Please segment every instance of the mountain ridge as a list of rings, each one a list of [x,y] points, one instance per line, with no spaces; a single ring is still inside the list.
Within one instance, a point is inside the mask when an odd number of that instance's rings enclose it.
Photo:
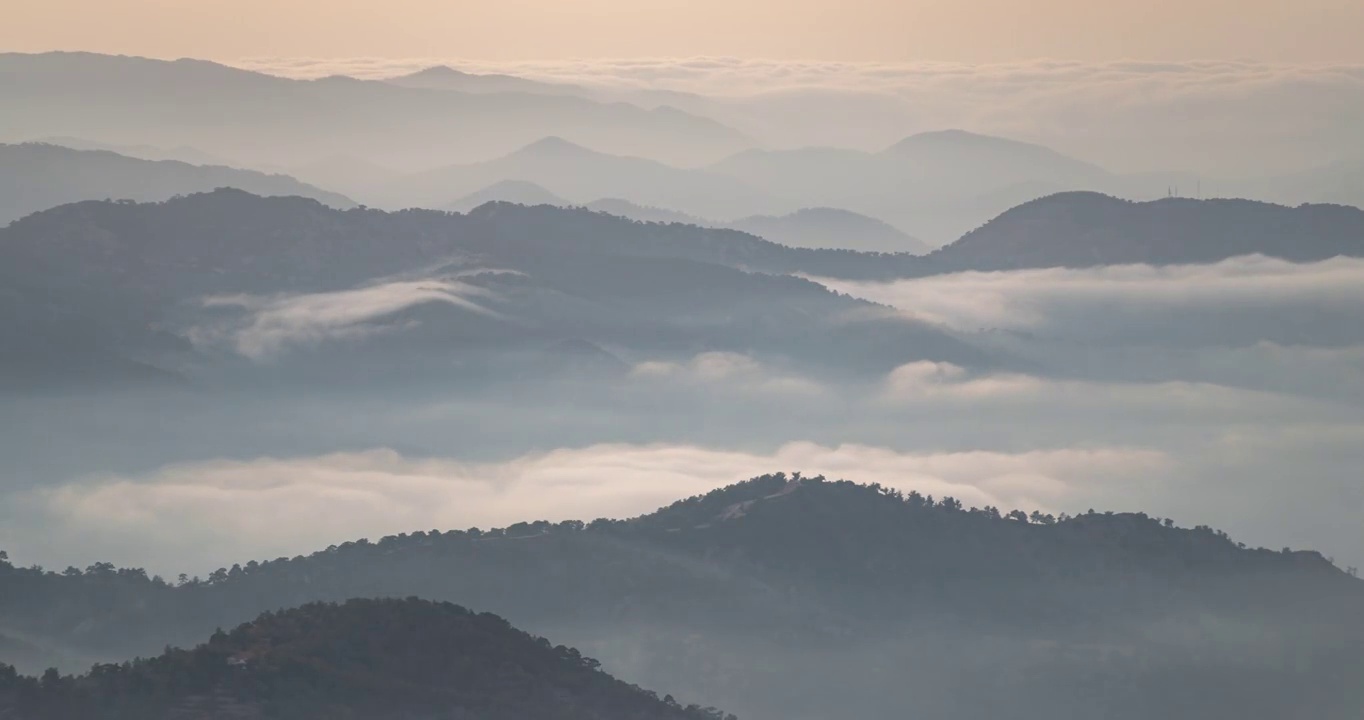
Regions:
[[[467,162],[487,154],[489,148],[513,148],[548,134],[563,134],[619,152],[684,161],[692,157],[716,158],[752,144],[741,132],[700,115],[656,112],[637,106],[576,96],[523,93],[472,93],[404,87],[376,80],[294,80],[198,60],[169,61],[88,53],[0,54],[0,91],[13,101],[0,108],[0,119],[16,136],[73,136],[123,144],[187,144],[244,165],[299,166],[321,157],[359,153],[372,162],[408,171],[436,163]],[[65,111],[74,102],[100,102],[99,118]],[[452,125],[463,128],[459,133],[447,132]]]
[[[758,718],[820,717],[852,702],[869,716],[890,717],[917,709],[965,719],[1010,697],[1049,698],[1043,707],[1018,710],[1026,718],[1088,706],[1122,718],[1160,716],[1272,718],[1293,703],[1344,720],[1364,699],[1346,675],[1285,674],[1277,663],[1294,652],[1301,662],[1364,663],[1364,654],[1342,650],[1363,633],[1364,584],[1310,551],[1251,549],[1208,527],[1181,528],[1141,513],[1082,513],[1073,517],[963,506],[959,501],[883,487],[777,473],[683,500],[633,519],[518,523],[495,530],[434,531],[349,542],[310,555],[220,569],[204,580],[183,578],[180,588],[108,564],[60,574],[0,565],[0,579],[15,590],[0,601],[0,621],[25,625],[58,642],[105,654],[159,646],[274,607],[368,595],[418,596],[489,608],[534,632],[563,638],[599,657],[607,669],[634,683],[683,689],[686,695]],[[1181,698],[1202,683],[1242,682],[1269,692],[1227,693],[1191,708]],[[1125,680],[1090,698],[1074,684],[1077,671]],[[898,677],[915,692],[867,694]],[[1014,686],[1005,666],[1039,684]],[[1094,654],[1102,645],[1127,648],[1114,658]],[[891,669],[917,667],[924,677],[906,679]],[[969,653],[991,646],[985,666]],[[973,687],[968,698],[951,688]]]
[[[266,613],[226,633],[219,629],[207,642],[189,650],[168,649],[157,657],[115,665],[97,665],[85,676],[65,677],[49,672],[40,680],[16,676],[12,668],[0,668],[0,708],[32,720],[79,717],[85,720],[194,717],[321,719],[362,715],[438,720],[544,717],[559,720],[725,720],[734,716],[695,705],[686,707],[601,673],[598,661],[517,630],[502,618],[453,605],[412,599],[351,600],[341,604],[313,603],[292,609]]]
[[[327,191],[287,176],[213,165],[195,165],[177,160],[148,160],[126,156],[109,150],[81,150],[48,143],[25,143],[16,145],[0,145],[0,226],[35,212],[78,201],[111,198],[150,201],[166,200],[174,196],[214,190],[221,187],[233,187],[264,196],[297,196],[310,198],[341,209],[355,207],[355,202],[343,195]]]

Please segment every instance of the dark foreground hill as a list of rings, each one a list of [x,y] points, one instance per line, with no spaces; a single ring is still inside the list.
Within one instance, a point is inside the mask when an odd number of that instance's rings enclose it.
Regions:
[[[849,717],[1040,718],[1066,717],[1232,719],[1301,717],[1356,720],[1364,701],[1364,584],[1313,552],[1245,548],[1210,527],[1187,529],[1140,514],[1027,515],[849,483],[773,475],[693,498],[633,520],[519,524],[504,529],[430,532],[353,542],[304,557],[236,566],[175,586],[107,565],[57,574],[0,565],[0,633],[19,627],[47,651],[116,658],[182,642],[272,608],[353,597],[414,595],[494,610],[518,625],[580,646],[617,676],[761,719]]]
[[[723,720],[724,713],[695,706],[686,707],[610,677],[579,652],[518,631],[498,616],[412,598],[407,600],[355,600],[339,605],[321,603],[264,615],[227,633],[220,631],[194,650],[169,649],[156,658],[95,666],[87,675],[63,677],[51,671],[39,679],[17,676],[11,668],[0,667],[0,715],[17,720],[135,720],[233,718],[311,720],[358,718],[420,720]]]

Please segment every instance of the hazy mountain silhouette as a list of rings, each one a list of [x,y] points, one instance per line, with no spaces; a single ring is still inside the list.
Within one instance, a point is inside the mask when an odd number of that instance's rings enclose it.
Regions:
[[[468,212],[488,202],[504,202],[528,206],[543,205],[566,206],[571,204],[536,183],[516,180],[505,180],[494,184],[465,196],[450,204],[447,209],[460,212]]]
[[[145,651],[284,605],[368,595],[419,596],[493,609],[521,626],[567,640],[600,658],[611,673],[761,718],[906,717],[976,718],[1008,708],[1012,718],[1047,718],[1089,712],[1113,718],[1279,718],[1297,709],[1332,720],[1357,717],[1364,700],[1355,672],[1364,666],[1364,585],[1314,553],[1245,548],[1211,527],[1187,529],[1140,514],[1087,513],[1072,518],[962,506],[958,501],[847,483],[772,475],[693,498],[633,520],[519,523],[500,530],[429,532],[348,543],[309,556],[225,568],[177,587],[108,565],[58,574],[0,564],[0,575],[11,589],[0,603],[0,624],[20,626],[55,643],[107,656]]]
[[[752,273],[847,262],[873,262],[854,253],[792,249],[735,231],[640,223],[582,209],[488,203],[465,215],[428,211],[335,210],[302,198],[262,198],[232,189],[153,204],[79,203],[32,215],[0,231],[0,277],[10,283],[0,333],[14,352],[65,355],[64,345],[36,348],[30,339],[69,336],[75,357],[112,356],[180,372],[190,366],[212,374],[218,361],[202,356],[202,340],[219,337],[221,351],[251,355],[279,347],[291,349],[272,371],[298,369],[302,379],[321,380],[331,368],[348,382],[375,375],[378,367],[415,380],[427,373],[449,380],[452,353],[525,351],[581,341],[647,358],[692,356],[704,351],[731,351],[784,359],[834,372],[883,373],[910,359],[936,359],[969,366],[992,362],[989,356],[933,326],[879,313],[854,313],[872,306],[796,277]],[[352,298],[367,310],[340,329],[309,320],[305,309],[337,292],[368,292]],[[260,313],[280,302],[301,303],[290,317],[309,321],[295,330],[262,328]],[[327,341],[334,336],[348,351],[335,353]],[[228,304],[205,306],[215,296]],[[811,336],[827,340],[811,347]]]
[[[41,680],[0,672],[0,708],[6,716],[38,720],[144,720],[180,718],[276,718],[329,720],[341,717],[398,717],[421,720],[552,718],[566,720],[725,720],[721,711],[684,706],[601,673],[598,663],[574,650],[518,631],[496,615],[475,613],[458,606],[409,598],[405,600],[353,600],[340,605],[320,603],[266,614],[227,633],[220,631],[192,650],[168,649],[157,657],[116,665],[101,665],[82,676],[45,675]]]
[[[766,192],[731,178],[705,171],[681,169],[650,160],[598,152],[559,137],[546,137],[501,158],[468,165],[458,165],[410,175],[388,184],[374,193],[377,203],[392,207],[414,206],[442,207],[455,199],[504,180],[519,180],[533,183],[573,203],[584,203],[605,197],[622,198],[639,204],[673,208],[689,213],[718,218],[751,213],[753,208],[767,208],[779,205]]]
[[[300,182],[290,177],[217,166],[199,166],[177,161],[151,161],[127,157],[106,151],[78,150],[53,145],[24,144],[20,145],[0,145],[0,225],[30,213],[81,200],[98,199],[164,200],[176,195],[209,191],[221,187],[231,187],[266,196],[299,196],[315,199],[334,207],[347,208],[355,205],[348,198]]]
[[[643,222],[662,223],[677,223],[707,227],[724,227],[722,223],[681,212],[658,207],[640,205],[621,198],[604,198],[584,204],[584,207],[596,211]]]
[[[188,146],[165,148],[147,144],[135,145],[126,145],[102,143],[76,137],[45,137],[36,139],[31,144],[56,145],[77,150],[100,150],[112,152],[123,156],[148,160],[171,160],[196,165],[207,165],[226,166],[230,164],[219,157]]]
[[[754,216],[729,223],[728,227],[760,236],[781,244],[796,247],[819,248],[842,248],[862,251],[921,254],[928,252],[930,248],[920,241],[881,221],[849,211],[832,208],[807,208],[785,216]]]
[[[1181,197],[1136,203],[1096,193],[1062,193],[1019,205],[924,259],[918,272],[937,272],[1146,263],[1156,265],[1211,263],[1236,256],[1258,254],[1298,262],[1309,262],[1337,256],[1364,256],[1364,210],[1340,205],[1308,205],[1290,207],[1246,200],[1194,200]]]
[[[957,130],[943,130],[912,135],[882,151],[879,156],[914,168],[914,172],[939,182],[959,183],[967,187],[977,187],[984,176],[1003,186],[1027,182],[1052,182],[1061,184],[1092,183],[1105,181],[1111,174],[1098,166],[1072,158],[1045,146]]]
[[[579,97],[518,93],[470,93],[402,87],[387,82],[335,77],[309,81],[280,78],[197,60],[166,61],[84,53],[0,54],[0,94],[8,100],[0,110],[0,122],[13,137],[73,136],[120,144],[191,145],[240,165],[299,165],[335,155],[355,155],[402,170],[486,157],[490,151],[509,150],[547,135],[559,134],[614,152],[691,162],[722,156],[751,145],[747,137],[717,122],[671,109],[645,109],[623,103],[605,103]],[[98,104],[99,113],[71,111]]]
[[[448,66],[439,65],[430,67],[406,75],[385,79],[387,83],[405,87],[444,90],[472,93],[520,93],[589,96],[589,91],[579,86],[561,83],[542,82],[505,74],[480,74],[464,72]]]
[[[612,198],[594,201],[584,205],[589,209],[643,222],[676,223],[721,229],[731,229],[765,238],[782,245],[798,248],[855,250],[882,253],[925,253],[930,249],[916,239],[881,221],[849,211],[835,208],[806,208],[783,216],[755,215],[728,222],[724,222],[657,207],[644,206],[621,199]]]
[[[874,153],[831,148],[810,148],[782,151],[747,150],[707,168],[728,175],[795,201],[802,206],[829,206],[843,208],[883,219],[935,245],[948,242],[1015,204],[1062,190],[1104,190],[1118,180],[1100,168],[1041,146],[954,130],[913,135],[884,150]]]

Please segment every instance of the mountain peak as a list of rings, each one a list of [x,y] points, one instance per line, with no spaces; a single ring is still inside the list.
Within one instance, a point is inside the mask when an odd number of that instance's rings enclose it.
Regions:
[[[461,78],[468,77],[472,74],[458,70],[447,65],[435,65],[399,77],[412,79],[421,78]]]
[[[1044,151],[1049,154],[1061,155],[1044,146],[1012,139],[977,133],[961,129],[943,129],[917,133],[908,136],[886,149],[887,153],[907,152],[921,148],[944,147],[972,148],[1002,150],[1021,150]]]
[[[547,136],[522,148],[519,152],[524,153],[554,153],[577,152],[590,152],[589,149],[568,140],[560,136]]]

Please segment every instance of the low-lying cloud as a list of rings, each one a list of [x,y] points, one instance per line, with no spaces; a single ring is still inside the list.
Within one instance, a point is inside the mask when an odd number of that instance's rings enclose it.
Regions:
[[[472,312],[493,316],[498,314],[475,301],[493,296],[486,288],[451,279],[433,279],[416,281],[398,281],[345,291],[273,297],[241,295],[212,297],[205,300],[206,306],[240,308],[249,314],[246,323],[227,332],[235,352],[255,360],[264,360],[294,344],[316,344],[324,341],[358,337],[380,332],[384,327],[372,323],[414,306],[430,303],[444,303]],[[200,340],[207,341],[223,333],[201,330],[196,334]]]
[[[637,383],[666,383],[691,387],[722,386],[743,393],[819,396],[827,390],[814,380],[792,373],[786,373],[767,366],[747,355],[729,352],[704,352],[684,363],[665,361],[646,361],[635,364],[629,376]]]
[[[317,397],[302,391],[264,397],[145,399],[30,400],[5,412],[13,430],[0,439],[0,453],[18,458],[0,487],[0,545],[21,561],[63,566],[108,559],[168,572],[206,571],[234,562],[307,552],[346,540],[421,529],[504,525],[524,520],[634,516],[686,496],[770,471],[798,471],[959,497],[967,504],[1074,513],[1088,509],[1136,510],[1220,528],[1255,546],[1315,548],[1356,566],[1364,556],[1359,471],[1364,462],[1364,261],[1343,259],[1299,266],[1258,257],[1198,267],[1121,267],[963,274],[890,284],[830,284],[954,328],[970,341],[995,344],[1018,362],[987,370],[910,360],[880,378],[858,379],[808,374],[776,358],[706,351],[684,360],[640,360],[622,376],[531,377],[472,392],[433,393],[423,386]],[[357,331],[414,303],[470,303],[481,309],[497,299],[461,289],[457,278],[446,283],[404,282],[317,296],[233,299],[250,317],[232,338],[257,357]]]
[[[1158,451],[1127,448],[1061,449],[1011,453],[980,451],[918,454],[853,444],[834,446],[795,441],[766,454],[673,445],[602,445],[532,454],[499,463],[464,463],[444,458],[414,458],[386,449],[311,457],[178,464],[141,477],[95,477],[29,494],[25,504],[50,524],[54,547],[46,552],[34,546],[19,549],[23,556],[70,553],[65,542],[95,543],[118,560],[146,562],[165,573],[188,567],[210,569],[224,563],[308,552],[347,540],[422,529],[504,526],[521,520],[635,516],[685,497],[778,469],[799,470],[958,498],[968,505],[1052,509],[1065,507],[1071,487],[1098,475],[1129,483],[1166,470],[1170,460]]]
[[[994,330],[1022,331],[1050,337],[1132,344],[1138,343],[1223,345],[1268,342],[1332,345],[1364,342],[1364,259],[1342,257],[1315,263],[1297,264],[1261,256],[1247,256],[1214,264],[1159,267],[1144,265],[1110,266],[1086,269],[1046,269],[999,272],[970,272],[883,283],[820,280],[827,287],[897,308],[908,315],[963,331]]]

